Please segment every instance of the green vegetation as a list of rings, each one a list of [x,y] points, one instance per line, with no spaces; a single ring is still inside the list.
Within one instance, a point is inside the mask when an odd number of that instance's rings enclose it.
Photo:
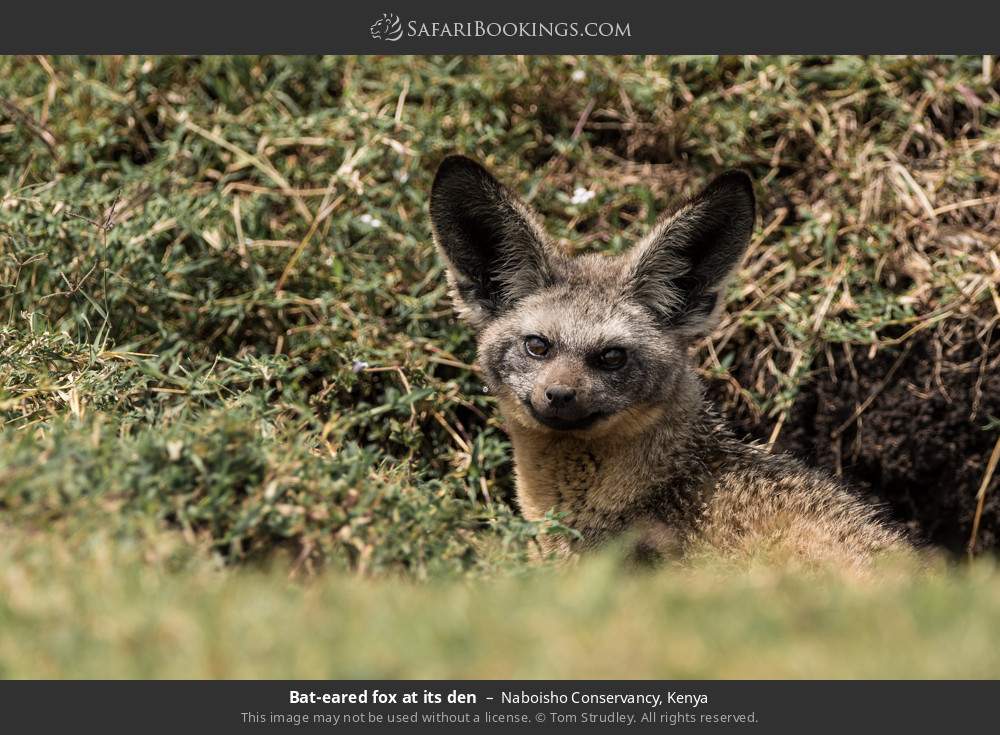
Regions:
[[[1000,572],[989,565],[917,579],[889,568],[870,583],[781,573],[764,565],[737,573],[708,564],[694,569],[623,575],[614,557],[597,558],[570,570],[547,570],[468,581],[367,579],[331,572],[291,583],[282,569],[220,569],[191,557],[180,574],[175,568],[179,554],[190,556],[183,539],[163,536],[136,549],[93,535],[86,539],[6,542],[0,556],[0,676],[41,677],[451,678],[896,677],[996,677],[1000,671],[996,618],[1000,611]]]
[[[745,268],[732,288],[728,315],[697,358],[725,407],[778,441],[800,430],[794,411],[828,365],[875,377],[833,419],[837,442],[880,445],[860,427],[878,425],[878,382],[902,354],[927,354],[928,380],[905,389],[927,404],[942,389],[966,427],[950,449],[959,482],[889,499],[938,541],[919,509],[925,507],[964,544],[987,458],[1000,435],[1000,391],[991,337],[1000,312],[1000,75],[980,58],[399,58],[4,58],[0,60],[0,676],[998,676],[997,575],[989,565],[869,586],[762,570],[746,575],[707,566],[620,578],[612,555],[571,569],[535,571],[527,561],[538,533],[570,533],[557,522],[527,524],[512,509],[509,446],[474,370],[472,335],[451,316],[442,269],[429,237],[425,202],[436,162],[450,151],[477,156],[529,197],[557,239],[578,250],[619,251],[640,236],[661,211],[726,166],[746,167],[759,183],[762,219]],[[980,547],[1000,544],[997,478],[986,477]],[[577,186],[594,191],[593,200],[573,203]]]

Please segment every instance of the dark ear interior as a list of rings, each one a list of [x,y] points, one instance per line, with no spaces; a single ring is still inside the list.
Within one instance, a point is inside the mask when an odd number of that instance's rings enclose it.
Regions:
[[[724,289],[731,274],[738,267],[748,245],[755,221],[755,201],[751,180],[745,172],[734,170],[720,175],[662,226],[644,246],[635,268],[637,293],[661,318],[664,325],[696,338],[710,331],[722,302]]]
[[[528,208],[479,164],[462,156],[449,156],[439,166],[431,191],[430,210],[436,241],[448,262],[452,284],[466,315],[474,319],[494,316],[511,303],[548,283],[549,273],[542,236]]]

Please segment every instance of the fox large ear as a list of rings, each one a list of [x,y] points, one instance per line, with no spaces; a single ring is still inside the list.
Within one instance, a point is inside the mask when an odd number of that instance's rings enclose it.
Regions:
[[[435,241],[448,264],[448,275],[459,314],[477,328],[481,328],[491,319],[522,298],[550,284],[552,279],[545,237],[531,210],[478,163],[461,156],[449,156],[440,164],[433,183],[430,201],[430,211]]]
[[[708,334],[714,326],[723,301],[725,287],[729,278],[739,265],[748,245],[755,221],[755,200],[751,180],[746,173],[734,170],[722,174],[674,214],[658,223],[648,237],[627,255],[631,260],[628,285],[634,296],[651,309],[663,325],[690,339],[696,339]]]

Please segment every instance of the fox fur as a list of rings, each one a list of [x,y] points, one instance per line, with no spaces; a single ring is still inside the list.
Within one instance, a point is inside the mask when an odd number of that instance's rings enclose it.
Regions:
[[[808,565],[825,563],[863,571],[878,552],[909,547],[902,533],[881,519],[879,512],[833,478],[794,459],[736,439],[708,402],[689,355],[691,345],[711,331],[723,302],[726,283],[741,262],[755,224],[755,201],[750,177],[736,170],[722,174],[698,195],[658,221],[644,239],[622,255],[566,255],[548,240],[534,211],[479,164],[457,155],[441,162],[432,189],[430,209],[435,242],[444,258],[457,313],[477,331],[478,362],[489,390],[496,395],[513,446],[519,507],[526,518],[538,521],[554,510],[578,537],[546,536],[547,550],[569,556],[626,536],[633,540],[635,559],[677,559],[706,548],[742,558],[762,553],[786,555]]]

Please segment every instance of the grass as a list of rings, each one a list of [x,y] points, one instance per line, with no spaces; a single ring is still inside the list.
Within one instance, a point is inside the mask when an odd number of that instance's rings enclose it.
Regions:
[[[979,58],[678,57],[60,58],[5,57],[0,59],[0,487],[0,601],[0,676],[360,676],[364,675],[995,676],[995,574],[989,564],[871,588],[791,574],[700,571],[621,579],[608,559],[571,570],[532,572],[527,560],[538,534],[570,532],[558,523],[528,524],[513,511],[510,448],[475,375],[472,335],[453,319],[426,221],[426,197],[436,161],[454,150],[478,156],[529,198],[567,248],[616,252],[640,236],[663,209],[728,165],[747,168],[757,181],[763,216],[745,267],[731,289],[728,316],[697,355],[703,372],[734,410],[762,419],[777,440],[804,390],[837,350],[862,360],[902,354],[910,340],[931,335],[936,346],[975,334],[987,347],[960,370],[985,377],[970,394],[971,428],[992,448],[1000,427],[988,395],[990,337],[1000,311],[997,280],[1000,197],[1000,89]],[[986,530],[997,513],[993,491],[984,493]],[[585,205],[571,201],[578,185],[596,193]]]
[[[74,541],[26,539],[6,544],[0,559],[0,675],[21,677],[172,678],[860,678],[994,678],[1000,675],[1000,636],[994,623],[1000,611],[1000,572],[991,564],[915,577],[890,566],[867,584],[822,575],[805,577],[762,564],[739,572],[709,564],[679,571],[624,575],[614,555],[595,558],[570,570],[544,569],[462,582],[441,578],[425,582],[394,578],[365,579],[333,571],[291,583],[284,568],[225,570],[189,554],[183,539],[164,536],[137,549],[98,534]]]

